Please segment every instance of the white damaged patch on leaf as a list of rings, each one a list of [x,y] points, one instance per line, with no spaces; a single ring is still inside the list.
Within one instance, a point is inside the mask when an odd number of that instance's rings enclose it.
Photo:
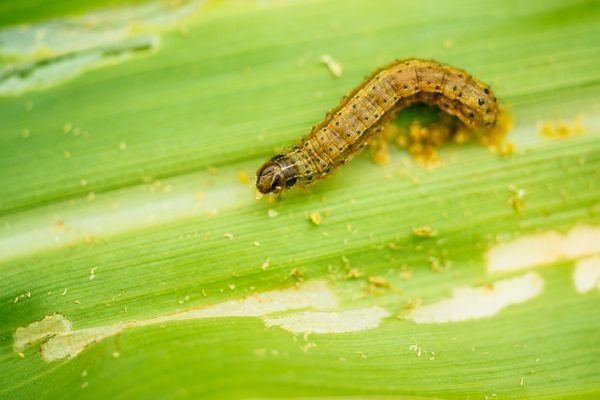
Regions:
[[[324,281],[312,281],[301,286],[283,290],[261,293],[238,300],[229,301],[209,306],[200,307],[177,313],[166,315],[144,320],[133,321],[114,325],[72,330],[71,322],[60,314],[54,314],[32,323],[25,327],[18,327],[14,334],[14,345],[15,351],[19,352],[28,346],[41,341],[41,354],[44,359],[49,362],[77,355],[89,345],[115,335],[129,328],[161,324],[167,322],[207,318],[228,317],[258,317],[272,313],[305,308],[320,310],[328,310],[335,309],[338,305],[338,298]]]
[[[596,287],[600,291],[600,256],[588,258],[579,260],[576,265],[573,275],[573,279],[577,293],[584,293],[592,290]]]
[[[184,0],[175,2],[158,1],[94,11],[81,15],[63,17],[28,25],[12,26],[0,29],[0,57],[11,61],[0,66],[0,95],[15,95],[35,89],[41,89],[64,82],[77,76],[88,69],[101,67],[124,61],[141,52],[156,49],[159,43],[158,31],[170,27],[198,9],[202,0]]]
[[[122,41],[118,43],[90,49],[84,51],[35,60],[11,64],[0,68],[0,95],[17,95],[31,90],[44,89],[57,84],[63,83],[74,78],[87,70],[115,64],[125,61],[141,53],[157,49],[159,42],[159,36],[141,36],[136,38]]]
[[[552,231],[540,234],[527,236],[505,243],[499,244],[491,248],[487,253],[487,268],[489,272],[508,272],[520,270],[540,265],[553,263],[565,259],[574,259],[600,253],[600,227],[581,225],[575,227],[565,235]]]
[[[72,326],[70,321],[60,314],[53,314],[44,317],[42,320],[34,322],[25,327],[21,327],[17,328],[14,334],[14,347],[15,351],[20,352],[28,346],[47,339],[57,335],[63,334],[72,330]]]
[[[521,276],[496,282],[492,285],[479,287],[459,287],[454,289],[452,297],[435,303],[416,308],[408,318],[419,324],[453,322],[489,317],[493,316],[508,306],[525,302],[539,295],[543,291],[544,282],[539,274],[531,272]]]
[[[157,1],[93,11],[85,14],[63,17],[58,18],[33,24],[26,24],[7,27],[0,30],[0,54],[9,57],[27,57],[31,58],[42,55],[56,55],[83,51],[109,44],[114,44],[145,31],[155,31],[162,28],[167,28],[196,11],[202,2],[201,0],[184,0],[173,2]]]
[[[377,328],[383,319],[390,315],[388,311],[380,307],[368,307],[366,308],[355,309],[336,312],[322,312],[308,311],[287,316],[271,318],[264,318],[265,325],[268,327],[277,326],[293,333],[314,333],[319,334],[334,333],[355,332]]]
[[[110,326],[90,328],[72,331],[57,335],[42,343],[41,348],[41,354],[44,359],[49,362],[69,357],[75,356],[81,352],[89,345],[93,343],[98,342],[108,337],[113,336],[119,333],[124,329],[131,326],[137,326],[134,324],[124,324],[120,325]]]

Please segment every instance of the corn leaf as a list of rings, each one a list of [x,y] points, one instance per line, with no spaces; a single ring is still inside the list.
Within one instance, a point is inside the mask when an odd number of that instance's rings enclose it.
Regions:
[[[0,317],[0,399],[337,397],[389,395],[411,398],[594,398],[600,395],[600,293],[598,284],[600,230],[600,7],[598,1],[379,1],[329,0],[142,3],[107,1],[50,3],[28,0],[0,4]],[[431,58],[466,70],[491,86],[515,120],[507,140],[515,146],[512,154],[500,155],[474,143],[447,145],[440,152],[441,164],[434,169],[422,167],[402,149],[392,149],[388,165],[375,165],[366,152],[312,188],[287,192],[277,199],[256,199],[252,179],[258,165],[297,140],[367,74],[393,60],[411,57]],[[396,125],[434,116],[432,110],[419,108],[403,111]],[[327,54],[343,67],[337,78],[319,60]]]

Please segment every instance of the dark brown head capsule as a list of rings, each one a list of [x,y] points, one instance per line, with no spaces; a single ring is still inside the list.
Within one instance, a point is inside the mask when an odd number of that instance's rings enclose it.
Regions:
[[[295,184],[297,179],[296,176],[295,169],[289,157],[281,155],[277,155],[263,165],[257,172],[257,177],[256,186],[259,191],[264,194],[273,192],[276,193]]]

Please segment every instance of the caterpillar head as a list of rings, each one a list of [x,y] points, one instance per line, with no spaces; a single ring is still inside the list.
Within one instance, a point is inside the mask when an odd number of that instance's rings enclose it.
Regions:
[[[259,169],[257,173],[257,177],[256,186],[259,191],[264,194],[274,192],[279,192],[285,188],[285,178],[282,170],[280,166],[276,163],[272,161],[268,161]]]
[[[258,170],[257,175],[256,187],[262,194],[271,193],[276,193],[292,186],[296,183],[295,169],[290,159],[287,156],[279,155],[268,161]]]

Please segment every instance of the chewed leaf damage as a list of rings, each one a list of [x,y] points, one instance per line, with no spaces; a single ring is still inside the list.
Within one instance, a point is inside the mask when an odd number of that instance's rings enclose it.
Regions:
[[[0,30],[0,58],[9,61],[0,65],[0,95],[17,95],[33,90],[44,89],[67,81],[90,69],[107,66],[127,60],[138,54],[157,49],[160,41],[158,32],[174,25],[197,10],[202,0],[185,0],[180,2],[156,2],[93,11],[82,15],[58,18],[29,25],[10,26]]]
[[[291,310],[302,309],[329,310],[338,307],[338,298],[324,281],[312,281],[301,286],[282,290],[261,293],[241,299],[228,301],[210,306],[200,307],[177,313],[160,316],[144,320],[133,321],[105,326],[73,330],[71,322],[61,314],[54,314],[32,323],[25,327],[18,327],[14,334],[14,348],[16,352],[20,352],[29,346],[41,342],[41,355],[48,362],[76,356],[89,345],[115,335],[129,328],[155,325],[175,321],[223,317],[258,317],[269,314]]]

